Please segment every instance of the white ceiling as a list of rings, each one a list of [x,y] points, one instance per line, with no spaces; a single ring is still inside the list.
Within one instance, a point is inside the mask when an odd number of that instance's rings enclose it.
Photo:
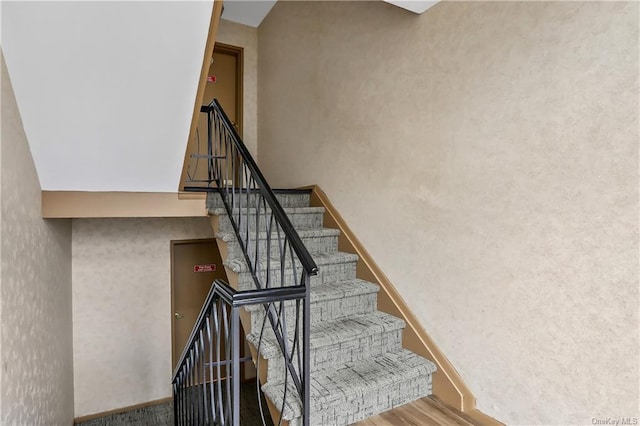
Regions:
[[[0,5],[2,48],[40,181],[42,190],[175,192],[178,187],[213,1],[200,1],[172,2],[159,1],[141,2],[46,1],[40,2],[2,1]],[[252,1],[226,0],[223,18],[256,27],[274,6],[275,0]],[[419,13],[436,2],[389,0],[389,2]]]
[[[426,1],[404,0],[383,0],[396,6],[400,7],[418,14],[422,14],[423,13],[438,2],[440,0],[432,1]]]
[[[8,2],[2,1],[2,47],[42,188],[46,190],[120,191],[175,192],[179,181],[213,2]]]
[[[235,22],[254,27],[258,27],[262,21],[270,11],[275,4],[277,0],[225,0],[224,7],[223,18]],[[402,0],[383,0],[389,3],[418,14],[423,13],[438,2],[440,0],[430,1]]]
[[[263,20],[275,4],[277,0],[226,0],[224,4],[224,11],[222,17],[227,20],[254,27],[258,27]]]

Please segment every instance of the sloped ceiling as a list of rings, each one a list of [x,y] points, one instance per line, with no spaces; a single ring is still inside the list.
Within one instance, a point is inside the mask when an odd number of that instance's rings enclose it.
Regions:
[[[417,14],[422,14],[431,7],[435,5],[440,0],[429,1],[403,0],[383,0],[389,3],[402,8],[408,10]]]
[[[254,27],[258,27],[263,20],[276,3],[276,0],[227,0],[224,4],[224,11],[222,17],[227,20]]]
[[[184,2],[10,2],[2,1],[2,47],[43,190],[175,192],[179,180],[213,3],[209,1]]]
[[[96,191],[175,192],[178,186],[205,44],[207,37],[213,1],[166,2],[92,2],[45,2],[1,1],[2,47],[41,184],[42,190]],[[275,4],[275,0],[226,0],[223,18],[257,27]],[[392,3],[420,14],[436,2],[387,0]]]

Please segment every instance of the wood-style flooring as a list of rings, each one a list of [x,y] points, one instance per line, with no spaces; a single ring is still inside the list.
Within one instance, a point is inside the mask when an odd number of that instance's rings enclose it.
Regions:
[[[479,425],[463,413],[448,406],[434,397],[426,397],[362,421],[354,424],[356,426],[397,426],[401,425],[416,426],[439,426],[443,425],[470,426],[474,426]]]

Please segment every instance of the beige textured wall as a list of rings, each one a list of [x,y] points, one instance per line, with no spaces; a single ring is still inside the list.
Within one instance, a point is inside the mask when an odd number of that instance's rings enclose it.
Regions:
[[[171,396],[170,380],[171,372],[170,259],[169,240],[213,237],[212,230],[207,218],[185,219],[125,219],[73,220],[73,266],[75,407],[76,417],[110,410]],[[243,112],[244,140],[252,154],[257,155],[257,29],[221,19],[217,41],[244,48]]]
[[[638,3],[591,2],[443,2],[418,17],[382,2],[278,2],[259,29],[259,162],[274,187],[319,183],[477,396],[479,409],[509,424],[592,424],[592,418],[638,416]]]
[[[258,62],[258,51],[257,28],[244,25],[221,19],[216,41],[244,48],[243,64],[244,68],[243,91],[243,140],[254,157],[257,159],[258,152],[257,143],[257,133],[258,129],[257,118],[257,102],[258,80],[257,70]]]
[[[0,328],[2,381],[0,388],[0,424],[8,426],[41,425],[70,425],[73,421],[73,395],[71,277],[71,223],[67,220],[42,220],[40,212],[40,185],[5,64],[2,58],[2,71],[1,194],[1,270],[0,309],[1,315]]]
[[[73,327],[75,395],[75,417],[84,416],[155,400],[171,396],[171,314],[170,240],[212,238],[214,234],[207,218],[132,218],[128,219],[74,219],[72,244],[73,266]]]

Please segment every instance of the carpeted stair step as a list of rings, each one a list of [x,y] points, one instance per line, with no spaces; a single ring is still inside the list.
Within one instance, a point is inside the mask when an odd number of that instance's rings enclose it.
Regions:
[[[310,200],[310,191],[273,190],[277,199],[282,207],[308,207]],[[262,200],[262,197],[254,192],[248,195],[243,192],[239,197],[237,193],[236,194],[235,204],[242,202],[244,206],[248,202],[251,207],[256,207],[257,200]],[[208,209],[225,207],[219,193],[209,193],[207,196],[207,207]]]
[[[311,402],[311,425],[347,425],[431,394],[432,373],[437,369],[434,364],[420,356],[402,348],[403,320],[377,310],[378,285],[356,278],[357,255],[337,251],[339,231],[323,228],[324,207],[309,207],[309,192],[275,193],[318,267],[319,273],[311,278]],[[286,372],[280,348],[268,320],[261,336],[265,310],[262,305],[245,307],[250,315],[250,332],[246,339],[260,349],[261,358],[267,359],[266,382],[261,389],[291,426],[302,426],[301,405],[291,378],[285,382]],[[276,249],[270,259],[266,252],[267,226],[262,203],[256,208],[257,195],[249,194],[249,206],[244,205],[241,232],[249,228],[250,237],[258,240],[258,276],[265,278],[268,270],[272,286],[301,284],[302,269],[299,261],[288,256],[282,265]],[[232,282],[237,283],[239,291],[255,289],[254,282],[219,194],[208,194],[207,205],[217,238],[227,243],[224,265]],[[293,344],[296,308],[295,302],[284,302],[289,349]],[[255,240],[249,244],[249,257],[255,256]],[[275,227],[271,231],[273,244],[276,233]],[[286,403],[282,409],[286,386]],[[255,230],[259,225],[260,233],[256,236]],[[236,203],[234,212],[240,211]]]
[[[330,425],[335,426],[348,425],[431,394],[432,386],[432,373],[436,371],[436,366],[431,362],[410,351],[402,349],[362,361],[350,362],[337,368],[312,371],[311,378],[311,415],[310,422],[311,426]],[[286,402],[282,411],[284,420],[290,421],[289,426],[301,426],[301,404],[290,378],[289,380]],[[275,382],[269,381],[261,389],[279,411],[283,406],[284,382]]]
[[[339,230],[328,228],[319,228],[317,229],[309,229],[299,230],[298,233],[304,245],[311,254],[318,253],[332,253],[337,251]],[[228,258],[242,258],[243,254],[234,231],[221,232],[216,233],[216,238],[228,243]],[[269,253],[272,257],[278,255],[280,251],[278,236],[276,231],[272,231],[269,246]],[[261,232],[258,236],[259,245],[258,248],[260,256],[267,257],[267,232]],[[280,243],[284,242],[284,235],[281,231],[280,236],[281,238]],[[252,234],[251,246],[252,245],[255,234]]]
[[[358,279],[355,279],[311,287],[311,318],[312,324],[326,323],[338,320],[353,315],[359,315],[375,311],[377,306],[377,294],[380,288],[377,284]],[[251,331],[257,331],[261,329],[265,312],[263,305],[252,305],[245,307],[251,315]],[[294,327],[296,320],[296,309],[294,301],[285,302],[285,316],[288,327]]]
[[[323,224],[323,217],[325,209],[322,207],[289,207],[283,209],[296,230],[322,228]],[[256,215],[259,211],[260,217],[260,230],[266,232],[268,223],[264,223],[270,220],[271,210],[267,210],[252,208],[243,208],[241,211],[237,208],[231,211],[236,216],[241,213],[244,223],[240,225],[242,230],[246,230],[247,223],[249,225],[250,235],[255,235]],[[209,215],[218,216],[219,222],[218,231],[227,232],[234,232],[233,227],[225,209],[221,207],[208,209]]]
[[[356,276],[356,264],[358,256],[354,254],[342,252],[337,252],[333,253],[324,253],[312,255],[319,269],[318,274],[310,277],[311,285],[313,286],[354,279]],[[248,290],[255,289],[255,285],[251,274],[243,257],[234,259],[226,259],[223,263],[227,269],[238,274],[238,290]],[[258,274],[262,277],[266,279],[267,269],[267,265],[270,264],[270,278],[272,287],[276,287],[281,285],[281,268],[279,260],[272,260],[268,262],[264,259],[259,262]],[[301,276],[301,266],[296,262],[296,266],[295,275],[290,259],[285,264],[284,276],[285,286],[299,285]],[[294,274],[298,281],[294,281]]]
[[[352,316],[328,323],[316,323],[311,326],[310,349],[311,371],[334,367],[347,363],[374,357],[390,352],[395,352],[401,349],[402,331],[405,325],[404,321],[391,315],[379,311],[375,311],[370,313]],[[246,339],[257,348],[262,357],[268,360],[267,381],[284,381],[285,368],[282,353],[279,345],[271,328],[266,326],[260,343],[260,329],[253,330]],[[289,349],[293,342],[294,328],[288,328],[289,340]]]

